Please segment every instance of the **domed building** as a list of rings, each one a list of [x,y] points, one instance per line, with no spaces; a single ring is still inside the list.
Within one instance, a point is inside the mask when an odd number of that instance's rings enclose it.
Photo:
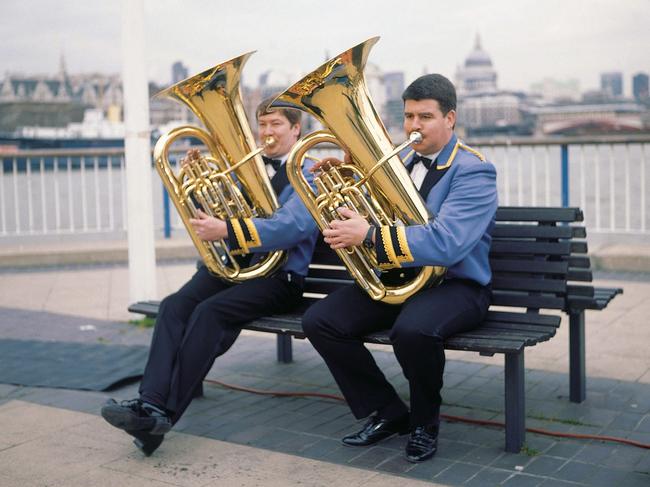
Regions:
[[[494,68],[490,57],[487,52],[483,50],[479,35],[477,34],[473,51],[467,57],[463,66],[457,69],[456,84],[459,95],[467,93],[492,93],[497,91],[497,74]]]
[[[526,95],[522,93],[497,89],[497,73],[487,52],[483,48],[477,34],[474,47],[465,60],[464,64],[457,69],[456,78],[456,84],[458,96],[458,125],[460,130],[465,132],[469,136],[493,135],[498,134],[522,134],[530,132],[530,128],[522,122],[522,102]]]

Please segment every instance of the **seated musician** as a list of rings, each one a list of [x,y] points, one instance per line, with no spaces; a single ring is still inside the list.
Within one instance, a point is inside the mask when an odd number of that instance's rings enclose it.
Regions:
[[[301,129],[300,111],[288,109],[267,109],[273,98],[267,98],[256,109],[260,140],[274,137],[274,143],[265,147],[263,159],[281,207],[270,218],[243,218],[224,221],[201,212],[191,223],[201,239],[209,241],[227,238],[231,251],[262,253],[277,250],[287,250],[287,260],[280,270],[268,277],[250,279],[238,284],[233,284],[211,274],[205,266],[201,266],[191,279],[176,292],[166,297],[161,303],[155,326],[148,360],[137,398],[117,402],[111,398],[100,411],[106,421],[134,437],[134,443],[148,456],[160,446],[166,433],[180,419],[216,358],[223,354],[232,346],[246,323],[266,315],[288,312],[300,302],[305,278],[318,233],[316,224],[288,182],[285,166],[287,155],[299,136]],[[187,157],[191,159],[199,156],[191,150]],[[311,180],[307,165],[304,176]]]
[[[426,460],[436,453],[445,358],[444,341],[449,336],[475,328],[485,316],[491,299],[491,273],[488,256],[497,205],[496,170],[480,154],[461,143],[454,133],[456,118],[456,93],[453,84],[443,76],[435,74],[419,77],[404,91],[404,128],[408,137],[415,130],[423,136],[421,141],[412,145],[416,153],[405,161],[411,176],[433,218],[423,225],[373,227],[364,218],[348,208],[338,208],[342,219],[334,221],[323,233],[326,242],[334,249],[363,245],[374,249],[379,266],[384,269],[426,266],[448,267],[446,277],[439,286],[424,288],[399,305],[374,301],[356,284],[341,288],[315,304],[303,315],[303,329],[330,369],[356,418],[370,417],[363,429],[343,437],[342,442],[349,446],[368,446],[396,434],[409,434],[405,450],[407,460],[414,463]],[[403,401],[378,367],[372,355],[364,346],[362,337],[380,330],[389,330],[395,354],[409,383],[410,409]]]

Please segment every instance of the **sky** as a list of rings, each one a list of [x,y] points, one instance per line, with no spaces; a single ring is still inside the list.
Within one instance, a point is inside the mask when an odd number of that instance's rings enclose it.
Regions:
[[[325,60],[373,36],[382,37],[370,54],[370,61],[385,71],[404,71],[407,83],[426,72],[437,72],[454,79],[457,68],[472,50],[478,34],[498,73],[498,88],[512,90],[528,90],[531,84],[549,77],[561,80],[577,79],[582,91],[599,88],[600,72],[621,71],[624,77],[624,94],[631,95],[631,76],[639,72],[650,73],[650,0],[467,0],[463,1],[413,0],[404,1],[386,0],[144,0],[145,15],[146,71],[150,80],[167,85],[171,79],[171,63],[181,60],[193,74],[246,52],[256,50],[244,69],[245,84],[255,85],[260,74],[270,69],[272,81],[289,85],[317,67]],[[53,74],[58,71],[62,52],[69,73],[120,73],[122,56],[121,35],[123,2],[115,0],[3,0],[0,12],[0,79],[7,73]]]

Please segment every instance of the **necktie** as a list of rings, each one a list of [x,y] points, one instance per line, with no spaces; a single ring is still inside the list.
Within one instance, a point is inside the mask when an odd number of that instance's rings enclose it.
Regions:
[[[263,155],[262,158],[265,164],[271,165],[276,172],[277,172],[283,162],[279,159],[273,159]]]
[[[407,168],[409,172],[410,173],[418,162],[422,162],[422,163],[428,171],[431,167],[432,161],[430,158],[424,157],[416,153],[412,158]]]

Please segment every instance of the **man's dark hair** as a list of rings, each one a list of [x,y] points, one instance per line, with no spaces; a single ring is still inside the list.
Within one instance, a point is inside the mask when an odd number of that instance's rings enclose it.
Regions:
[[[265,98],[258,106],[256,112],[256,117],[258,120],[260,116],[278,112],[285,116],[292,126],[301,123],[302,114],[300,110],[287,108],[268,108],[273,101],[279,94],[278,93]]]
[[[402,97],[403,101],[410,100],[420,101],[426,99],[432,99],[437,101],[444,116],[451,110],[455,110],[457,101],[455,86],[445,77],[439,74],[428,74],[420,77],[413,81],[404,91]]]

